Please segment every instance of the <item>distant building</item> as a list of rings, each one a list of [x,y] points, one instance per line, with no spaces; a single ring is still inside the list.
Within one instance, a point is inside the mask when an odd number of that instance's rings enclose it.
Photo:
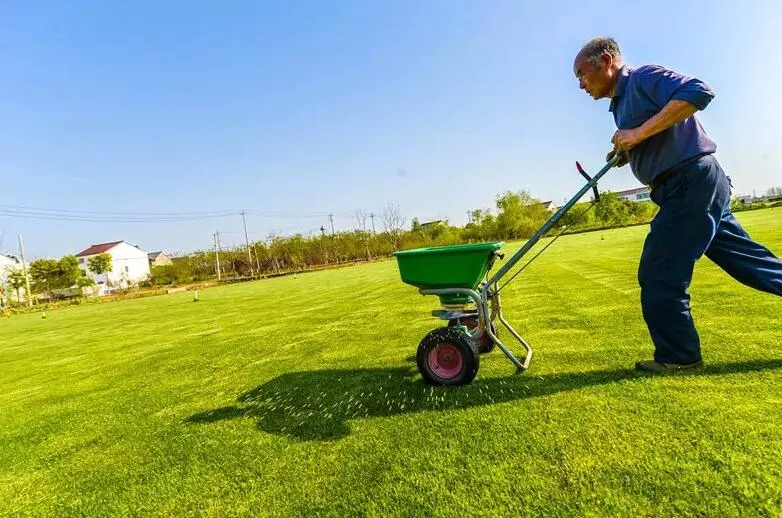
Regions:
[[[639,188],[622,191],[616,193],[617,197],[621,200],[636,201],[638,202],[643,201],[650,201],[650,189],[646,187]]]
[[[9,255],[4,255],[0,254],[0,275],[7,269],[14,269],[21,268],[21,264],[19,260],[15,256]]]
[[[556,211],[558,208],[556,204],[555,205],[553,201],[546,201],[535,205],[540,205],[547,210],[547,211],[552,212]]]
[[[443,220],[433,220],[435,221],[423,222],[425,223],[420,223],[420,228],[427,228],[436,226],[440,225],[444,223]]]
[[[2,286],[2,291],[7,299],[13,299],[18,302],[24,298],[25,289],[20,287],[19,291],[11,289],[8,276],[12,271],[21,269],[22,267],[21,262],[14,256],[0,254],[0,286]],[[0,300],[0,306],[5,304],[5,300]]]
[[[150,267],[168,265],[172,264],[172,260],[168,255],[161,251],[156,252],[152,252],[148,254],[148,258]]]
[[[109,286],[127,287],[138,282],[145,280],[149,277],[150,271],[148,254],[137,246],[131,245],[123,241],[118,241],[93,245],[75,255],[80,267],[87,276],[91,277],[98,287],[98,293],[105,293],[105,288],[101,289],[102,286]],[[112,256],[112,271],[104,274],[98,275],[90,271],[88,267],[89,259],[104,252]]]

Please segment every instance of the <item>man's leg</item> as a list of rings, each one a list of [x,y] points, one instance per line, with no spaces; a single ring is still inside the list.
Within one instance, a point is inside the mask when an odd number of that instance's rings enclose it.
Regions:
[[[656,220],[652,225],[650,232],[645,241],[638,272],[638,277],[641,288],[641,303],[643,316],[655,347],[654,360],[661,363],[688,364],[701,360],[700,340],[693,321],[690,309],[690,296],[688,292],[696,259],[692,257],[694,253],[679,253],[690,243],[686,243],[678,225]],[[658,215],[666,216],[673,211],[662,208]],[[687,234],[691,236],[696,233],[691,230]],[[671,246],[674,241],[678,242],[676,246]]]
[[[750,237],[731,213],[727,212],[723,215],[715,236],[705,254],[710,259],[737,280],[742,283],[755,289],[782,296],[782,262],[767,248],[754,241]]]
[[[641,292],[642,311],[655,347],[654,361],[667,364],[689,364],[701,361],[700,341],[691,315],[689,289],[695,263],[705,252],[715,235],[725,202],[729,203],[730,189],[727,180],[714,159],[709,156],[692,163],[655,193],[655,200],[661,208],[653,221],[643,249],[638,275]]]

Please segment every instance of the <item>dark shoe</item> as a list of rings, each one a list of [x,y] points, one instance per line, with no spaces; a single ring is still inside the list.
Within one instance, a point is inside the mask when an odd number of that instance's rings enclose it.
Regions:
[[[671,374],[685,370],[698,368],[703,366],[703,361],[698,361],[693,363],[685,364],[662,363],[652,360],[646,360],[644,361],[640,361],[636,363],[636,370],[661,374]]]

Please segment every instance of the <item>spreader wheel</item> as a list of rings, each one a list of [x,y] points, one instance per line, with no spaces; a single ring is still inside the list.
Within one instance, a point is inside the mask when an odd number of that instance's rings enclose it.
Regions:
[[[466,326],[471,331],[479,325],[479,320],[477,315],[471,316],[456,318],[449,320],[448,327],[454,327],[462,325]],[[477,346],[479,353],[484,354],[491,352],[495,347],[495,343],[488,334],[484,334],[478,341]],[[495,336],[499,336],[493,323],[490,323],[490,330]]]
[[[433,330],[426,335],[419,344],[416,357],[418,368],[425,382],[434,385],[460,385],[469,384],[476,376],[479,366],[479,352],[461,329],[444,327]]]

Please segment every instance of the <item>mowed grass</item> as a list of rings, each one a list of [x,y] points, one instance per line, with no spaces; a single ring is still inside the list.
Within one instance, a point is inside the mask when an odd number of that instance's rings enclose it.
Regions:
[[[700,330],[707,367],[698,373],[669,377],[643,376],[631,371],[634,360],[651,357],[652,350],[640,312],[636,268],[646,226],[563,237],[504,291],[506,316],[536,350],[531,369],[520,376],[498,350],[481,358],[480,374],[471,386],[445,389],[424,386],[411,359],[422,336],[440,323],[429,316],[437,301],[399,282],[395,261],[209,289],[194,303],[190,293],[67,309],[0,320],[0,515],[205,515],[350,516],[643,515],[780,516],[782,504],[782,299],[743,287],[705,259],[698,264],[692,289],[694,315]],[[754,237],[782,255],[782,208],[738,215]]]

